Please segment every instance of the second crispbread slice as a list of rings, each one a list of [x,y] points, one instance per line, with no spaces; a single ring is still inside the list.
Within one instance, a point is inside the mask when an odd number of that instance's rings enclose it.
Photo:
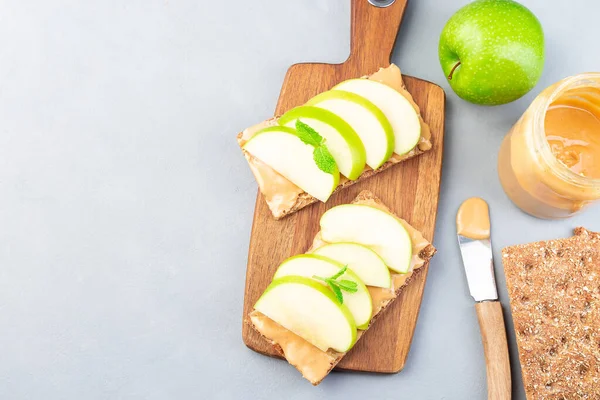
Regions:
[[[508,247],[501,252],[506,278],[525,389],[528,400],[547,399],[598,399],[600,395],[600,234],[577,228],[574,236],[568,239],[553,240]]]
[[[330,350],[325,353],[303,339],[284,328],[259,312],[255,310],[249,314],[247,322],[284,357],[302,373],[304,377],[314,385],[319,384],[327,375],[342,359],[346,353],[341,353]],[[369,287],[372,297],[380,300],[373,304],[373,316],[369,326],[373,324],[399,295],[411,280],[425,268],[421,268],[426,265],[435,253],[435,248],[414,228],[391,212],[371,191],[362,191],[352,203],[368,205],[379,208],[393,215],[400,220],[411,235],[413,246],[413,258],[410,271],[406,274],[400,274],[392,273],[393,288],[384,293],[385,289]],[[315,249],[324,243],[318,233],[309,251]],[[358,339],[364,334],[366,330],[358,332]],[[373,338],[373,340],[384,340],[387,338]]]

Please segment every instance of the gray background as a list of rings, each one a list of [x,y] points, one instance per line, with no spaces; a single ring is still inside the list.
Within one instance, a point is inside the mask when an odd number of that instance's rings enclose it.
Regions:
[[[523,0],[540,18],[546,33],[546,69],[534,91],[510,105],[488,108],[472,105],[457,98],[446,83],[437,59],[437,41],[444,23],[465,1],[412,0],[407,10],[392,60],[405,72],[441,84],[447,92],[445,158],[435,242],[439,254],[432,261],[419,321],[406,368],[398,375],[334,373],[315,389],[283,362],[256,354],[243,345],[240,332],[245,271],[256,184],[233,138],[240,129],[272,115],[286,68],[300,61],[343,62],[349,51],[349,2],[337,0],[276,1],[120,0],[86,1],[0,0],[0,399],[354,399],[375,397],[386,399],[486,399],[485,366],[473,302],[468,293],[456,243],[454,218],[459,202],[470,196],[484,196],[491,205],[495,258],[505,245],[568,236],[577,224],[600,231],[600,206],[562,222],[537,220],[518,211],[504,195],[496,176],[497,151],[502,137],[540,90],[565,76],[598,69],[600,59],[596,39],[600,33],[597,1],[548,2],[543,0]],[[515,399],[524,399],[513,337],[510,333]],[[501,301],[509,308],[500,261],[496,264]]]

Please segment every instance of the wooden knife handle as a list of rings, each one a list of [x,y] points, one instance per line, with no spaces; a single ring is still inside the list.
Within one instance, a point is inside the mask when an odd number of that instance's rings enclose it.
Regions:
[[[380,67],[386,67],[389,63],[400,25],[408,0],[397,0],[387,8],[380,8],[370,4],[368,0],[352,0],[351,7],[351,49],[349,61],[361,66],[360,70],[374,72]]]
[[[500,301],[487,301],[476,304],[476,308],[482,339],[486,361],[487,380],[488,390],[488,400],[511,400],[511,375],[507,341],[504,320]]]

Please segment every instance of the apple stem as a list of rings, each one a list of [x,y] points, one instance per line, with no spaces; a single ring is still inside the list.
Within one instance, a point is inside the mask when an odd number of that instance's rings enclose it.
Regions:
[[[453,80],[452,79],[453,74],[457,67],[461,65],[461,62],[460,61],[456,63],[452,69],[449,74],[448,77],[449,80]]]

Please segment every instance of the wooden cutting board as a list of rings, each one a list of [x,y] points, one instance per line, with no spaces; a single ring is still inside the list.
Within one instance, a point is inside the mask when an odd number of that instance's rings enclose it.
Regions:
[[[431,127],[433,148],[424,154],[395,166],[373,177],[334,194],[326,204],[316,203],[278,221],[273,218],[260,191],[257,197],[249,249],[243,314],[245,318],[252,309],[253,305],[268,285],[278,265],[286,258],[306,251],[319,229],[319,219],[327,209],[340,204],[351,202],[362,189],[369,189],[394,211],[423,233],[428,240],[433,240],[439,193],[443,147],[445,94],[439,85],[404,75],[405,84],[419,106],[424,119]],[[275,114],[279,115],[346,79],[359,77],[376,72],[379,68],[388,66],[407,0],[397,0],[387,8],[374,7],[366,0],[351,0],[351,54],[343,64],[302,63],[290,66],[284,81]],[[399,371],[404,367],[412,339],[422,298],[428,266],[424,266],[424,271],[415,278],[396,301],[367,332],[336,368],[343,369],[390,373]],[[253,350],[271,356],[279,356],[272,347],[244,322],[242,333],[245,344]]]

